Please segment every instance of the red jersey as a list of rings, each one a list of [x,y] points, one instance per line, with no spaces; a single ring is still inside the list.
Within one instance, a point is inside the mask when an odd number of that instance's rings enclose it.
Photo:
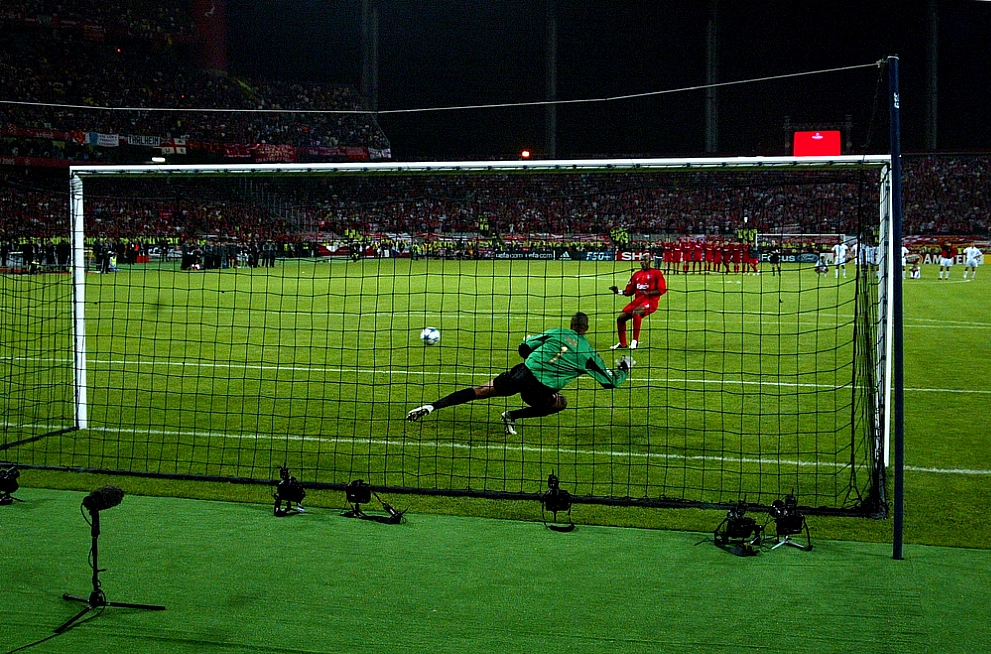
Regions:
[[[666,293],[666,282],[662,272],[658,269],[654,268],[636,271],[632,276],[630,282],[624,290],[624,295],[633,297],[636,299],[642,299],[648,291],[660,291],[659,296],[651,296],[655,298]]]

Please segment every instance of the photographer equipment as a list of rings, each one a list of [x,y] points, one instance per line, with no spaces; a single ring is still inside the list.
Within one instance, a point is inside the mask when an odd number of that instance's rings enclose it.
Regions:
[[[376,493],[372,489],[370,485],[359,478],[350,482],[345,486],[346,500],[352,506],[351,510],[341,514],[344,517],[358,518],[375,521],[385,524],[399,524],[403,522],[406,510],[400,511],[385,501]],[[387,516],[375,515],[370,515],[363,512],[360,505],[369,503],[373,494],[380,503]]]
[[[764,527],[753,518],[745,515],[748,508],[746,501],[740,500],[737,505],[729,510],[727,515],[714,531],[714,543],[720,547],[741,556],[753,556],[759,553],[759,547],[762,541]]]
[[[810,551],[812,547],[810,532],[805,516],[798,508],[796,497],[793,490],[784,500],[774,500],[769,512],[770,518],[774,520],[776,533],[776,544],[770,548],[773,550],[786,544],[804,551]],[[804,530],[806,537],[806,546],[792,540],[791,536],[801,534]]]
[[[399,524],[403,521],[406,510],[400,511],[397,510],[388,503],[381,499],[379,495],[373,492],[376,499],[381,503],[383,508],[387,512],[388,517],[375,518],[379,521],[389,524]]]
[[[88,598],[80,597],[67,594],[63,594],[63,599],[85,603],[86,607],[67,621],[55,629],[56,634],[62,633],[68,629],[91,610],[107,607],[116,607],[152,610],[165,610],[165,606],[115,602],[108,601],[101,588],[101,583],[99,579],[98,548],[98,538],[100,534],[100,511],[108,509],[118,505],[122,501],[124,494],[123,490],[114,486],[104,486],[94,491],[82,500],[82,508],[89,510],[90,518],[92,544],[89,558],[92,570],[92,590]]]
[[[372,495],[371,486],[362,479],[356,479],[348,483],[345,488],[346,500],[351,506],[351,510],[341,514],[344,517],[348,517],[367,518],[368,516],[361,510],[360,505],[369,503]]]
[[[279,517],[306,512],[301,504],[306,494],[302,484],[295,477],[291,476],[287,466],[283,465],[280,469],[280,480],[276,486],[276,490],[273,496],[275,500],[274,509],[274,516]],[[293,503],[297,505],[293,510]]]
[[[123,498],[124,494],[123,490],[118,487],[108,485],[95,490],[82,500],[82,506],[93,513],[112,508],[120,504]]]
[[[19,489],[17,478],[21,475],[15,465],[5,469],[0,469],[0,505],[9,505],[16,501],[24,502],[20,499],[11,495]]]
[[[574,530],[575,525],[571,517],[571,497],[569,492],[560,488],[558,477],[552,472],[548,478],[548,489],[541,497],[543,524],[549,529],[561,532],[569,532]],[[557,522],[557,513],[566,512],[568,519],[568,525],[549,524],[545,516],[548,511],[553,514],[553,521]]]

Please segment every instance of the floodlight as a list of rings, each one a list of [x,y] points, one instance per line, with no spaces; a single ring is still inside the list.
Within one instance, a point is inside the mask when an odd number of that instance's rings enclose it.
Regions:
[[[301,504],[306,492],[301,482],[291,475],[287,466],[283,465],[280,469],[280,480],[276,485],[276,490],[273,496],[275,500],[274,509],[274,516],[279,517],[305,512]],[[296,508],[292,508],[295,502]]]
[[[786,544],[804,551],[812,550],[812,546],[809,528],[804,513],[799,510],[796,497],[793,491],[782,500],[775,500],[772,504],[769,513],[775,524],[776,536],[776,543],[771,549],[775,549]],[[804,531],[808,542],[804,546],[793,540],[790,536],[799,535]]]
[[[0,505],[10,505],[15,500],[24,502],[18,498],[13,497],[13,493],[17,491],[19,487],[17,480],[20,474],[16,466],[12,466],[6,469],[0,469]]]
[[[550,529],[557,531],[572,531],[575,525],[571,518],[571,510],[572,502],[570,493],[566,490],[560,488],[559,478],[552,472],[548,477],[548,488],[541,497],[543,523]],[[557,513],[566,512],[568,519],[568,525],[548,524],[545,513],[549,511],[553,514],[553,522],[557,522]]]
[[[371,487],[368,483],[361,479],[356,479],[348,483],[345,488],[346,500],[351,506],[351,510],[341,514],[345,517],[358,517],[362,518],[367,517],[361,509],[359,505],[370,503],[372,491]]]
[[[734,506],[729,509],[726,516],[714,531],[714,542],[717,546],[742,556],[752,556],[758,554],[763,535],[764,527],[758,524],[755,519],[746,515],[749,506],[745,500],[741,500]]]
[[[346,499],[352,509],[341,514],[344,517],[360,518],[386,524],[400,524],[404,522],[404,516],[407,510],[398,510],[379,496],[368,483],[360,479],[350,481],[345,487]],[[368,515],[361,508],[361,504],[367,504],[373,495],[382,506],[387,515]]]

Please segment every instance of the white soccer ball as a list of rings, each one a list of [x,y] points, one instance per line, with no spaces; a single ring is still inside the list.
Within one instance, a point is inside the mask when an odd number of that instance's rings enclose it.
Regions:
[[[440,341],[440,331],[433,327],[426,327],[421,331],[420,336],[421,341],[426,345],[430,346],[435,345]]]

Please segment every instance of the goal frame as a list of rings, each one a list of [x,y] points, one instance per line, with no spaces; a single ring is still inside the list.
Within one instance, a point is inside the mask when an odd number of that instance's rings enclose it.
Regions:
[[[319,164],[155,165],[123,165],[73,166],[69,168],[73,322],[75,427],[82,430],[88,428],[86,322],[85,315],[85,179],[98,177],[167,176],[197,177],[204,176],[251,177],[282,176],[394,175],[527,172],[540,173],[631,172],[663,169],[675,171],[827,170],[872,169],[879,175],[878,238],[879,256],[876,357],[877,355],[874,426],[881,435],[882,465],[888,468],[891,433],[892,364],[894,281],[901,264],[894,260],[892,220],[893,205],[891,156],[886,155],[849,155],[830,157],[638,158],[565,160],[328,163]]]

